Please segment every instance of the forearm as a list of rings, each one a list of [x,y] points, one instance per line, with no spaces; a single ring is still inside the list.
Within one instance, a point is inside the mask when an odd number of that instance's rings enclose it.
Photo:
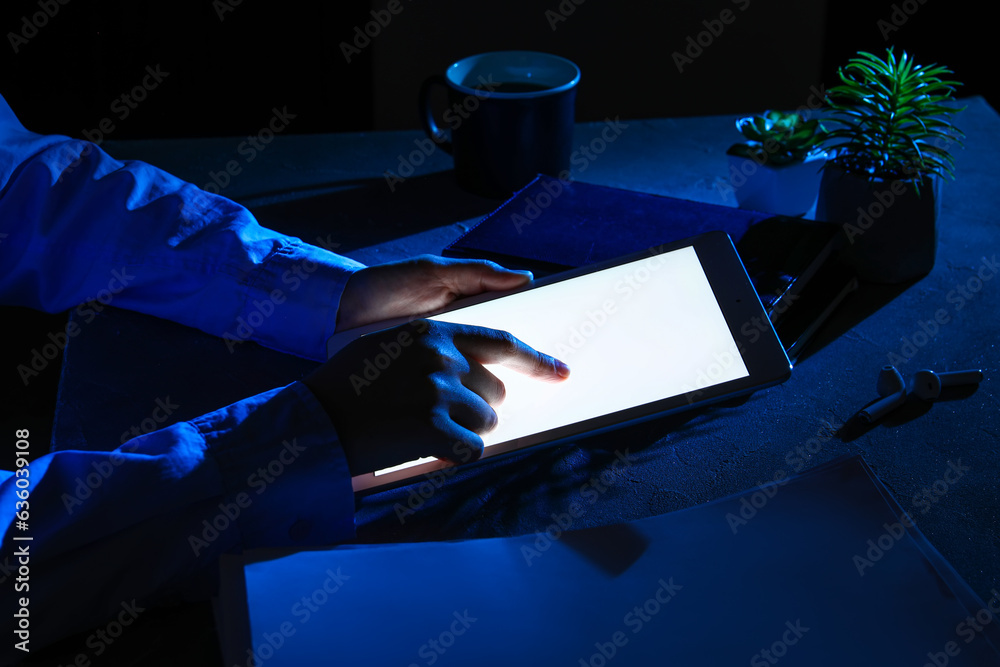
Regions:
[[[317,360],[325,358],[324,343],[334,330],[341,294],[351,273],[363,266],[329,251],[261,227],[245,208],[221,196],[213,195],[142,162],[118,162],[89,142],[31,134],[9,117],[0,119],[0,303],[57,312],[94,300],[170,319],[226,338],[232,346],[248,340]]]
[[[17,566],[18,550],[26,545],[30,552],[30,579],[17,589],[14,575],[1,584],[4,613],[12,613],[19,597],[29,597],[33,649],[64,635],[89,627],[134,600],[140,605],[169,595],[208,596],[213,592],[206,587],[219,554],[254,547],[295,547],[330,544],[353,538],[354,501],[346,462],[328,418],[305,386],[297,382],[192,420],[130,440],[114,452],[58,452],[31,462],[28,531],[17,530],[15,476],[8,472],[0,484],[0,511],[5,532],[0,564]],[[32,536],[31,542],[13,540],[13,536]]]

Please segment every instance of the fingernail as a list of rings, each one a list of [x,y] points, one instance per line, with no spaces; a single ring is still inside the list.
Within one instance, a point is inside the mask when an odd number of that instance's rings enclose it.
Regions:
[[[533,274],[531,271],[525,270],[514,270],[513,272],[518,274],[523,275],[533,280]]]
[[[568,366],[563,361],[556,360],[555,364],[558,375],[563,378],[568,378],[570,375],[570,370]]]

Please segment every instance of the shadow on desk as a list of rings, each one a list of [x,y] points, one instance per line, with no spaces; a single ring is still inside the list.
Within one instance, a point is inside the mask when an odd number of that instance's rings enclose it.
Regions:
[[[348,180],[304,188],[294,188],[264,193],[243,202],[263,225],[316,244],[317,238],[337,244],[332,249],[342,253],[380,243],[403,240],[408,236],[458,222],[482,217],[496,208],[502,202],[467,193],[456,185],[453,171],[448,170],[391,182],[385,178]]]
[[[725,402],[633,424],[564,444],[541,445],[467,467],[460,466],[426,476],[412,484],[359,498],[356,517],[358,543],[411,542],[468,539],[544,532],[548,528],[559,533],[580,528],[620,524],[632,518],[608,498],[627,495],[640,469],[673,456],[672,447],[675,443],[693,460],[714,456],[710,447],[696,451],[695,443],[719,428],[713,417],[720,414],[738,414],[752,397],[742,397]],[[644,505],[633,506],[635,517],[647,516],[649,508]],[[682,507],[693,503],[690,498],[679,499]],[[672,445],[663,446],[668,435]]]
[[[862,283],[856,291],[849,295],[821,326],[799,355],[796,363],[800,364],[833,342],[889,304],[918,281],[896,285],[885,285],[869,283]],[[873,369],[872,386],[874,389],[875,375],[878,369]]]

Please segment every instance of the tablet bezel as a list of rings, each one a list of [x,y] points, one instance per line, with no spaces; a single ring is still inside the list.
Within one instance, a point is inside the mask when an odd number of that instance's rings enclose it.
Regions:
[[[459,300],[445,308],[425,316],[430,317],[472,305],[508,296],[687,247],[693,247],[748,372],[747,376],[515,439],[490,445],[478,462],[530,447],[549,445],[598,434],[613,429],[743,395],[783,382],[791,376],[791,365],[728,234],[718,231],[665,244],[632,254],[548,276],[516,290],[487,293]],[[356,493],[371,493],[406,484],[454,464],[443,460],[438,460],[383,474],[366,473],[351,478]],[[328,358],[359,337],[409,322],[416,318],[399,318],[337,333],[328,340]]]

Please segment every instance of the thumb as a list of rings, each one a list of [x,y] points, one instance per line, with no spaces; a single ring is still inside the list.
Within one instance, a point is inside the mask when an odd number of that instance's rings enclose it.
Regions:
[[[490,291],[496,291],[514,289],[530,283],[533,278],[531,271],[521,271],[506,269],[493,262],[482,260],[476,260],[450,264],[442,268],[446,271],[442,276],[453,292],[462,296],[470,296]]]

